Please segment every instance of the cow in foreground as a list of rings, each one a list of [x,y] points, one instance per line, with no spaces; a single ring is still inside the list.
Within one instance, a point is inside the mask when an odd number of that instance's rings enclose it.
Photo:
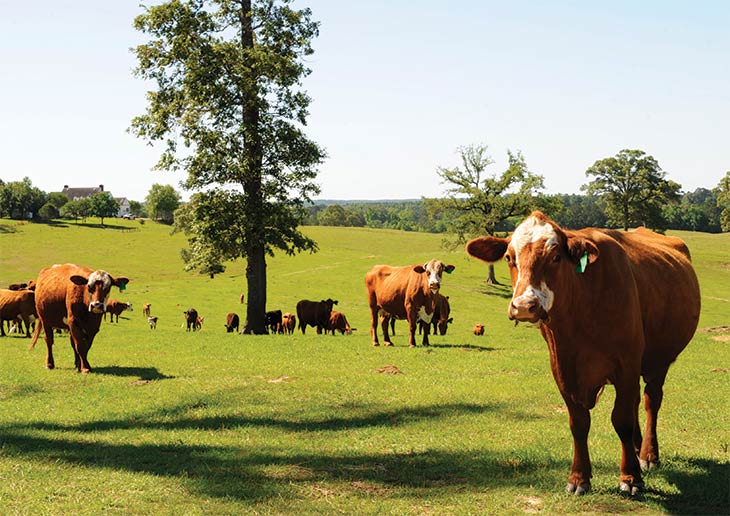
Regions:
[[[108,312],[110,315],[110,322],[117,322],[118,324],[119,315],[126,310],[133,311],[132,303],[122,302],[117,300],[111,297],[107,302],[105,311],[104,316],[104,321]]]
[[[25,333],[26,337],[31,338],[30,327],[35,321],[37,317],[35,306],[35,296],[33,291],[27,290],[18,290],[2,289],[0,292],[0,336],[5,336],[4,325],[4,321],[17,325],[19,329],[19,333],[22,333],[22,325],[18,324],[21,322],[25,324]],[[9,326],[9,331],[12,331]]]
[[[240,323],[240,319],[237,313],[228,313],[226,318],[226,322],[225,326],[227,331],[227,333],[238,332]]]
[[[466,249],[469,254],[489,263],[505,257],[511,275],[513,294],[508,310],[510,320],[537,324],[548,346],[553,376],[568,409],[575,450],[566,490],[581,496],[589,490],[592,471],[587,442],[591,419],[590,412],[606,384],[614,384],[616,395],[611,420],[621,442],[620,491],[633,496],[643,489],[642,470],[659,465],[657,418],[662,402],[664,381],[669,368],[694,335],[700,312],[700,291],[687,247],[680,239],[663,236],[642,228],[629,232],[589,228],[577,231],[564,230],[540,212],[535,212],[520,224],[510,238],[483,237],[468,242]],[[647,420],[643,440],[638,420],[641,376],[645,380],[644,405]]]
[[[329,328],[329,323],[333,305],[337,305],[339,301],[329,298],[326,300],[316,301],[302,300],[297,303],[296,309],[299,322],[299,327],[304,335],[307,326],[311,326],[316,327],[317,334],[325,333]]]
[[[35,298],[35,305],[39,320],[31,342],[32,349],[35,345],[42,329],[47,347],[46,365],[47,369],[53,369],[55,365],[52,349],[54,341],[54,329],[68,329],[75,358],[75,367],[79,372],[86,373],[92,372],[87,356],[94,339],[99,330],[111,287],[116,286],[121,290],[125,289],[129,279],[122,277],[113,277],[107,271],[93,269],[72,264],[55,265],[41,270],[36,283]]]
[[[393,345],[388,334],[388,323],[392,318],[408,320],[410,333],[409,346],[415,347],[415,333],[418,319],[430,324],[435,308],[435,297],[440,288],[443,272],[450,273],[456,268],[452,265],[445,265],[439,260],[433,259],[424,264],[401,267],[393,267],[386,265],[376,265],[366,275],[365,280],[371,315],[371,332],[374,346],[379,346],[377,331],[378,320],[380,316],[384,345],[389,346]],[[424,330],[422,345],[428,346],[428,332]]]

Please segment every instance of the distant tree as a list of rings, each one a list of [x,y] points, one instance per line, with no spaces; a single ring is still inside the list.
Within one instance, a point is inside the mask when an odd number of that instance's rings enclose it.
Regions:
[[[331,204],[319,213],[318,218],[319,224],[325,226],[346,226],[346,212],[344,208],[337,204]]]
[[[100,192],[89,197],[90,207],[90,214],[99,217],[101,220],[101,225],[104,226],[104,218],[117,216],[119,209],[119,204],[112,196],[109,192]]]
[[[717,194],[711,190],[704,188],[699,188],[692,192],[685,193],[679,203],[670,203],[664,207],[663,212],[670,229],[674,229],[717,233],[721,231],[720,220],[720,210],[717,205]]]
[[[9,217],[15,219],[37,218],[39,210],[46,202],[47,195],[38,188],[33,186],[31,180],[26,176],[22,181],[17,181],[9,182],[0,187],[0,216]]]
[[[45,221],[49,221],[53,219],[58,218],[59,214],[58,208],[51,202],[48,202],[40,208],[38,213],[40,218]]]
[[[724,177],[720,181],[714,191],[717,196],[717,207],[721,210],[720,217],[720,224],[723,232],[727,232],[730,231],[730,171],[728,171]]]
[[[543,177],[529,171],[524,158],[520,152],[514,153],[508,151],[509,166],[501,175],[487,174],[487,168],[495,162],[488,153],[486,145],[476,144],[459,148],[462,166],[450,168],[439,167],[437,172],[443,183],[447,185],[447,196],[439,202],[443,208],[454,213],[450,228],[456,235],[456,239],[451,245],[464,245],[469,238],[485,234],[494,235],[498,224],[512,217],[527,215],[536,205],[536,195],[544,187]],[[493,267],[490,263],[487,283],[497,283]]]
[[[150,141],[163,140],[168,144],[157,166],[162,169],[184,168],[188,175],[185,188],[204,190],[196,205],[197,209],[191,229],[191,253],[205,252],[203,246],[212,246],[219,255],[228,259],[245,258],[248,295],[245,333],[266,333],[266,256],[277,250],[292,253],[304,250],[316,251],[316,243],[298,231],[311,195],[317,195],[316,168],[326,156],[323,150],[303,134],[310,99],[300,87],[308,72],[306,57],[312,54],[311,40],[318,34],[318,24],[312,21],[310,9],[293,10],[288,0],[171,0],[146,9],[135,21],[135,27],[152,38],[150,42],[136,47],[138,77],[157,83],[157,91],[148,93],[149,104],[146,114],[132,120],[133,132]]]
[[[129,204],[130,204],[130,214],[136,217],[143,217],[147,216],[145,208],[145,205],[138,201],[131,200]]]
[[[145,201],[147,211],[149,216],[155,219],[159,219],[169,224],[173,222],[175,210],[179,207],[181,199],[181,195],[170,185],[153,184],[149,191]]]
[[[567,194],[559,194],[542,197],[540,209],[563,227],[570,229],[579,229],[589,227],[606,227],[607,218],[599,205],[596,197],[587,195]]]
[[[54,206],[59,210],[69,201],[68,197],[64,194],[60,192],[50,192],[47,197],[47,202],[51,203]]]
[[[73,218],[77,223],[79,218],[85,223],[86,218],[92,214],[92,207],[90,198],[87,197],[66,203],[61,210],[62,217]]]
[[[580,188],[590,195],[598,196],[602,202],[610,225],[622,227],[626,231],[631,225],[643,225],[658,229],[666,229],[667,222],[663,215],[663,210],[667,203],[678,201],[681,186],[675,182],[665,179],[665,175],[655,158],[640,150],[625,150],[620,151],[616,156],[597,161],[586,170],[586,175],[595,179]]]

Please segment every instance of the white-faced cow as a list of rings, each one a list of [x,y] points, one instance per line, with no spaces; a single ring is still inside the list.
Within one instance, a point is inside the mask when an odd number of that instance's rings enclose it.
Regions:
[[[662,402],[664,381],[669,367],[693,337],[700,313],[700,291],[687,247],[680,239],[660,235],[641,227],[632,233],[590,228],[576,231],[565,230],[539,212],[534,212],[521,223],[510,238],[483,237],[468,242],[466,249],[469,254],[487,262],[493,262],[505,256],[514,290],[507,314],[511,320],[538,324],[548,346],[553,376],[568,409],[574,448],[573,461],[566,488],[570,493],[583,494],[590,490],[591,466],[587,442],[590,425],[590,412],[605,384],[614,384],[616,395],[611,420],[621,442],[620,487],[622,492],[634,495],[643,489],[641,470],[658,465],[657,417]],[[644,401],[647,421],[643,440],[638,420],[638,408],[640,397],[640,376],[645,380]]]
[[[52,349],[54,341],[54,329],[68,329],[75,358],[75,368],[85,374],[91,371],[87,356],[94,339],[99,329],[111,288],[116,285],[122,291],[130,280],[124,277],[113,277],[105,271],[92,269],[72,264],[55,265],[41,270],[36,283],[35,304],[39,320],[31,342],[31,349],[35,345],[42,329],[47,347],[46,365],[47,369],[53,369],[55,365]]]
[[[439,260],[433,259],[424,264],[401,267],[394,267],[386,265],[377,265],[366,274],[365,279],[371,315],[371,333],[374,347],[379,345],[377,330],[379,316],[383,333],[384,345],[392,346],[388,332],[388,323],[392,318],[408,320],[410,332],[409,345],[414,348],[416,326],[419,319],[429,324],[433,316],[435,295],[439,292],[443,272],[451,273],[456,266],[445,265]],[[424,332],[422,344],[428,346],[428,332]]]

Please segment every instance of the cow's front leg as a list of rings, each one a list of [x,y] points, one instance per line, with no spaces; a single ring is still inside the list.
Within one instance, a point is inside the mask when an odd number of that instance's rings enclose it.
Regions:
[[[93,337],[89,338],[85,332],[81,331],[74,327],[72,327],[70,333],[71,346],[74,350],[75,356],[75,366],[77,370],[82,373],[87,373],[91,372],[91,368],[88,362],[87,357],[90,346],[90,342]]]
[[[573,402],[570,397],[564,394],[564,398],[568,409],[570,429],[573,437],[574,454],[571,469],[566,488],[566,492],[578,495],[584,495],[590,490],[592,473],[587,441],[591,423],[591,418],[589,410]]]
[[[409,326],[409,347],[416,347],[415,338],[416,330],[418,322],[418,315],[414,312],[408,306],[407,311],[407,318]]]
[[[371,309],[371,325],[370,330],[372,341],[373,346],[379,346],[378,334],[377,333],[378,315],[379,309],[371,303],[370,307]]]
[[[390,320],[395,319],[383,314],[380,318],[380,322],[383,333],[384,346],[393,346],[389,333],[388,329]]]
[[[422,345],[425,346],[429,346],[429,337],[431,325],[430,323],[425,323],[421,325],[423,328],[423,332]]]
[[[611,419],[616,432],[621,442],[620,488],[621,492],[633,496],[641,492],[644,486],[639,461],[635,451],[634,442],[635,429],[638,424],[639,391],[638,378],[624,385],[616,385],[616,398]]]

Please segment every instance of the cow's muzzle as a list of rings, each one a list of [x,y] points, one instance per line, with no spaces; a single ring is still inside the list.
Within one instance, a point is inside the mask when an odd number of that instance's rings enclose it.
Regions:
[[[91,312],[97,314],[103,314],[104,312],[104,304],[100,302],[91,302],[89,305],[89,312]]]
[[[512,299],[508,311],[509,320],[514,320],[520,322],[524,322],[535,323],[541,320],[547,319],[547,313],[542,307],[537,296],[532,296],[523,295]]]

